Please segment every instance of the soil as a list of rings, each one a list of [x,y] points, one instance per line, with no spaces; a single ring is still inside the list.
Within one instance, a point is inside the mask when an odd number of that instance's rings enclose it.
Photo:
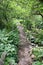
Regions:
[[[19,23],[18,22],[17,27],[19,32],[20,42],[18,55],[19,56],[19,60],[18,65],[32,65],[32,57],[31,59],[32,51],[32,47],[29,40],[28,41],[26,35],[24,31],[24,27]]]

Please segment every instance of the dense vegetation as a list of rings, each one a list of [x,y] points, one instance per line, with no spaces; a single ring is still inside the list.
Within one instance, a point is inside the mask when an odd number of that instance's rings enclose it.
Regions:
[[[3,51],[7,51],[7,54],[8,52],[5,62],[6,60],[5,65],[8,65],[10,61],[14,61],[12,62],[16,65],[15,63],[19,62],[18,61],[18,56],[17,55],[18,51],[19,39],[18,31],[16,25],[17,22],[19,22],[24,26],[26,34],[28,38],[31,42],[32,43],[36,44],[38,46],[34,48],[33,49],[33,54],[36,56],[35,61],[34,63],[33,61],[33,65],[43,65],[43,58],[42,60],[43,56],[43,1],[41,0],[0,0],[0,57]]]
[[[4,29],[2,30],[0,30],[0,57],[2,53],[2,52],[6,51],[7,52],[7,56],[5,60],[5,65],[8,65],[12,60],[12,62],[14,65],[17,61],[18,63],[18,46],[19,38],[17,29],[12,31],[12,30],[8,32],[8,30]]]

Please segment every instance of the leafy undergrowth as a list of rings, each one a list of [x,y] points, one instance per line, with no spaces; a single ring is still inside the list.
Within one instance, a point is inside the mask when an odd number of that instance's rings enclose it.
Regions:
[[[9,65],[10,61],[11,62],[15,65],[17,64],[18,60],[18,51],[19,39],[18,30],[16,29],[8,32],[8,30],[5,29],[1,30],[0,31],[0,57],[3,51],[7,51],[7,56],[5,60],[5,64],[3,65]]]
[[[34,65],[43,65],[43,62],[37,61],[32,64]]]
[[[37,48],[33,48],[33,54],[35,55],[35,59],[34,60],[33,65],[43,65],[43,47],[35,47]]]
[[[30,43],[34,43],[40,46],[43,46],[43,30],[41,29],[34,29],[31,31],[27,30],[26,32],[28,39],[32,42]]]

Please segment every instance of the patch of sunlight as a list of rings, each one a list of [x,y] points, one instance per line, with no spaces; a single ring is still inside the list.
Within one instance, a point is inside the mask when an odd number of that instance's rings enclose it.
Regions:
[[[19,19],[13,18],[13,24],[20,24],[20,21],[22,21],[22,19]]]

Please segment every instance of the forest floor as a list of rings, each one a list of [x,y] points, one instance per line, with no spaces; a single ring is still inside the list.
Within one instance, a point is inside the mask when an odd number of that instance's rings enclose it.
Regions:
[[[19,60],[18,65],[32,65],[32,46],[29,40],[28,40],[24,31],[24,27],[19,23],[18,22],[17,26],[19,33],[20,41],[19,48],[18,57],[19,55]]]

